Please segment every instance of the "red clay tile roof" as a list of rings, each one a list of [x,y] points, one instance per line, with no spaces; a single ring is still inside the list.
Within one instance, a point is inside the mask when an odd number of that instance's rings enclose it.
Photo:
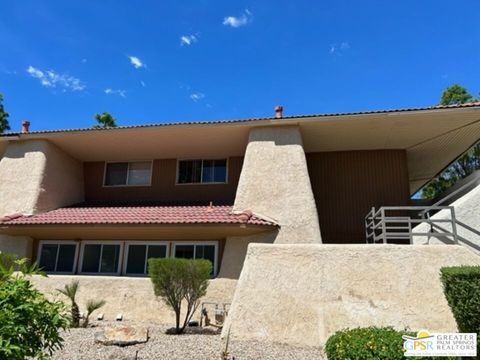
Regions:
[[[254,215],[248,210],[240,214],[232,214],[232,206],[147,206],[125,207],[83,207],[73,207],[61,208],[44,213],[31,216],[25,216],[17,214],[0,218],[0,224],[9,226],[22,225],[42,225],[65,224],[242,224],[276,226],[273,222],[262,219]]]
[[[0,134],[0,138],[12,136],[26,136],[34,134],[41,134],[92,131],[108,131],[137,128],[174,126],[191,125],[213,125],[235,123],[239,123],[252,122],[264,120],[279,120],[274,117],[257,117],[255,118],[225,120],[197,121],[170,122],[156,123],[150,124],[130,125],[107,128],[76,128],[49,130],[45,130],[31,131],[27,134],[23,134],[19,132],[8,132]],[[422,107],[403,108],[397,109],[374,110],[347,112],[326,113],[299,115],[283,116],[282,119],[296,119],[316,117],[348,116],[357,115],[363,115],[389,113],[420,111],[426,111],[450,109],[465,108],[480,107],[480,101],[461,104],[441,105]]]

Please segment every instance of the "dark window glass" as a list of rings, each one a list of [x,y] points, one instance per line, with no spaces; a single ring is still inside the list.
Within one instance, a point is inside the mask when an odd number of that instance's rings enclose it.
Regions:
[[[194,257],[194,246],[192,245],[176,245],[175,248],[175,257],[180,258],[193,259]]]
[[[214,177],[213,181],[216,182],[226,182],[226,178],[227,164],[226,160],[215,160],[215,166]]]
[[[166,253],[167,247],[164,245],[150,245],[149,244],[148,249],[147,259],[154,258],[165,258],[167,254]],[[148,272],[148,260],[147,262],[147,274]]]
[[[106,168],[105,185],[109,186],[120,185],[126,185],[127,183],[128,163],[107,163]]]
[[[201,183],[201,174],[202,160],[187,160],[185,161],[179,161],[178,179],[178,183],[182,184],[191,183]]]
[[[82,268],[82,272],[90,272],[94,273],[98,272],[99,265],[100,261],[101,245],[95,245],[85,245],[84,248]]]
[[[213,245],[197,245],[196,247],[196,251],[195,258],[198,259],[205,259],[210,261],[212,266],[211,276],[212,274],[213,276],[215,261],[215,246]]]
[[[57,244],[43,244],[42,246],[39,266],[46,272],[51,272],[55,271],[55,265],[57,256],[58,246]]]
[[[205,183],[219,182],[221,183],[226,182],[226,160],[224,159],[222,160],[203,160],[203,165],[202,182]]]
[[[145,258],[147,245],[129,245],[128,252],[127,267],[126,272],[130,274],[143,274],[145,270]]]
[[[74,264],[75,256],[76,245],[70,244],[60,244],[59,247],[59,252],[57,265],[56,272],[73,272],[73,268]]]
[[[103,245],[103,249],[100,270],[100,272],[105,273],[116,273],[118,270],[118,263],[119,259],[120,245]]]

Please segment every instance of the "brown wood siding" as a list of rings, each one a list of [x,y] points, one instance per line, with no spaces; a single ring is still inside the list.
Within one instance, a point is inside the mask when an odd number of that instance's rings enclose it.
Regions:
[[[176,185],[176,173],[177,159],[166,159],[154,160],[152,171],[152,182],[151,186],[143,186],[103,187],[105,162],[84,162],[85,191],[85,198],[87,202],[113,203],[118,202],[165,202],[193,204],[198,203],[206,203],[212,200],[214,204],[233,204],[240,174],[243,162],[243,157],[232,157],[228,159],[228,184],[220,184]]]
[[[307,161],[312,187],[316,202],[322,238],[323,243],[365,243],[365,232],[364,219],[371,207],[408,205],[410,200],[406,152],[402,150],[376,150],[374,151],[356,151],[307,153]]]

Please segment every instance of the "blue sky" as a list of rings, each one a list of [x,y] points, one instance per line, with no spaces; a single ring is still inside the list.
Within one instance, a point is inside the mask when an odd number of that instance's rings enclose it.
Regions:
[[[273,115],[273,106],[282,103],[286,115],[435,105],[443,88],[453,83],[462,83],[476,96],[480,91],[480,0],[436,1],[342,1],[215,1],[211,0],[181,1],[81,1],[3,0],[0,13],[0,86],[13,130],[19,130],[21,119],[32,121],[32,130],[91,126],[94,113],[107,111],[113,114],[121,125],[192,120],[230,119]]]

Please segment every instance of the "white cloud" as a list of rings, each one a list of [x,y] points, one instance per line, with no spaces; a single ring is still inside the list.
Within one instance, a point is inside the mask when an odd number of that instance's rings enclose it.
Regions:
[[[146,66],[138,57],[134,56],[128,56],[132,65],[137,69],[142,67],[146,67]]]
[[[195,35],[191,34],[192,35],[184,35],[180,37],[180,43],[182,46],[185,45],[192,45],[192,44],[197,42],[198,40],[198,39]]]
[[[344,53],[346,51],[350,49],[350,45],[348,41],[344,41],[344,42],[333,44],[330,45],[329,53],[332,54],[336,54],[340,55]]]
[[[194,101],[195,102],[197,102],[205,98],[205,94],[198,92],[197,93],[193,93],[190,95],[190,99]]]
[[[223,21],[223,25],[228,26],[230,26],[236,28],[241,27],[246,25],[250,22],[252,21],[252,13],[247,9],[245,9],[241,16],[236,17],[234,16],[229,16],[225,17]]]
[[[64,90],[78,91],[82,91],[87,87],[79,79],[69,75],[65,74],[60,74],[52,70],[41,70],[30,65],[26,70],[29,75],[35,78],[40,80],[41,84],[46,87],[58,88],[62,88]]]
[[[105,94],[112,95],[116,95],[120,96],[124,98],[126,97],[126,91],[124,90],[119,90],[121,89],[116,90],[109,88],[108,88],[104,90]]]

